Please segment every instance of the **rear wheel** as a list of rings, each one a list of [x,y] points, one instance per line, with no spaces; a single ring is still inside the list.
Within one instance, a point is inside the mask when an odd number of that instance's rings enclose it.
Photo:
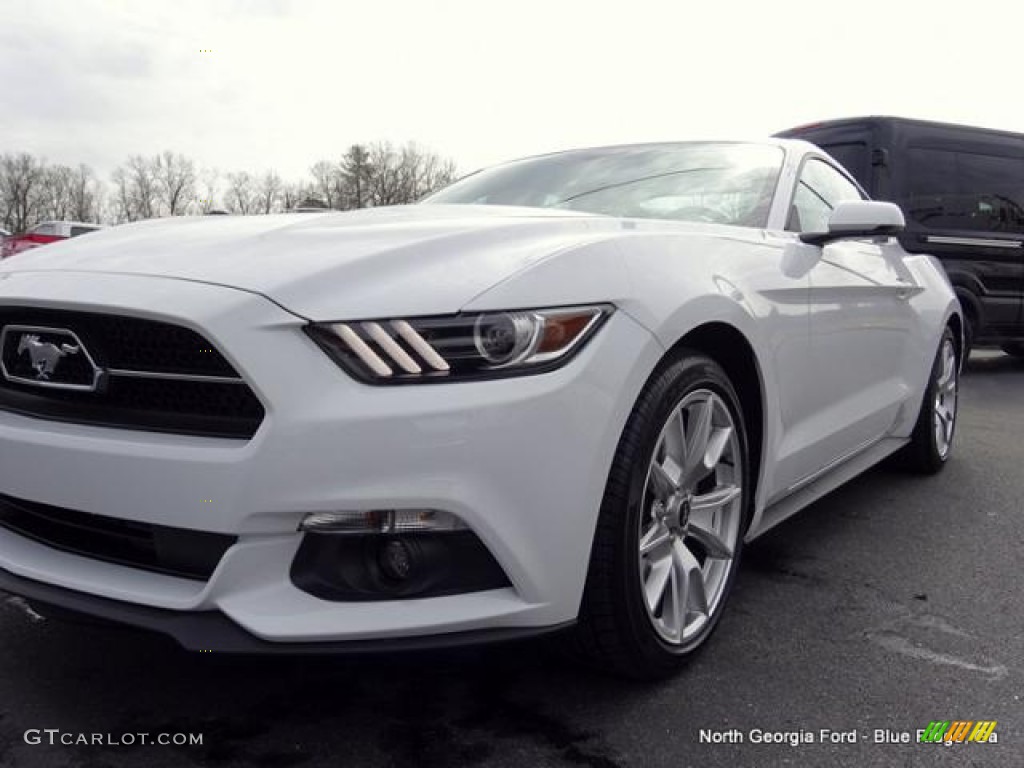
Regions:
[[[724,371],[710,358],[692,353],[681,355],[655,375],[639,398],[618,445],[600,513],[576,639],[578,648],[604,667],[632,677],[651,678],[672,673],[687,656],[703,645],[720,619],[739,564],[750,496],[746,433],[739,401]]]
[[[967,360],[974,345],[976,332],[978,328],[977,304],[973,293],[966,289],[958,288],[956,294],[962,306],[963,344],[961,355],[963,360]]]
[[[957,418],[960,366],[952,331],[947,327],[944,332],[933,365],[929,382],[911,441],[900,454],[901,464],[906,468],[923,474],[934,474],[944,467],[951,453]]]

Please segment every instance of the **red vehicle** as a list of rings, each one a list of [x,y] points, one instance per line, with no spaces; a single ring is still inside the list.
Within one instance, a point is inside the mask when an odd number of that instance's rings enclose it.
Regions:
[[[57,241],[91,232],[101,228],[99,225],[80,222],[58,221],[48,221],[39,223],[22,234],[5,237],[0,245],[0,258],[6,258],[22,251]]]

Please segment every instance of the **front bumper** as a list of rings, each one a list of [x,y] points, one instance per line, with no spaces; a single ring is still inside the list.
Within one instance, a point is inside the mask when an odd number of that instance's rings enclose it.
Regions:
[[[0,590],[26,598],[37,608],[50,615],[56,610],[58,615],[77,614],[121,626],[162,634],[173,639],[186,650],[197,652],[235,654],[368,654],[446,649],[517,641],[554,634],[570,629],[575,622],[547,627],[487,629],[412,637],[324,642],[281,643],[263,640],[247,632],[217,610],[181,612],[122,602],[25,579],[0,569]]]
[[[626,314],[619,311],[566,368],[541,376],[425,387],[377,388],[360,384],[341,371],[300,330],[305,321],[260,296],[224,287],[158,278],[82,273],[19,273],[0,281],[0,302],[116,312],[189,325],[215,344],[249,383],[266,408],[266,418],[251,441],[203,438],[56,423],[0,411],[0,494],[122,519],[238,536],[207,582],[182,579],[69,554],[0,528],[0,568],[9,590],[48,603],[57,599],[27,593],[26,584],[62,589],[80,597],[78,609],[104,616],[111,603],[163,626],[178,626],[186,616],[196,627],[233,626],[257,644],[332,644],[486,631],[557,627],[576,619],[596,517],[615,446],[636,396],[659,355],[656,341]],[[302,539],[297,526],[307,513],[382,508],[437,508],[457,514],[481,540],[509,577],[509,588],[440,597],[349,603],[321,600],[295,587],[288,572]],[[200,631],[181,641],[190,647],[211,647]]]

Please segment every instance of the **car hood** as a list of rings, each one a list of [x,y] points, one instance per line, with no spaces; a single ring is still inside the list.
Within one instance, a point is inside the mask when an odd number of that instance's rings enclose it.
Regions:
[[[437,314],[457,311],[477,295],[555,252],[602,237],[622,226],[617,219],[565,211],[488,206],[416,205],[319,214],[187,217],[148,221],[111,228],[20,254],[1,263],[0,272],[69,271],[142,275],[218,284],[261,294],[295,313],[313,320],[345,320],[366,317]]]

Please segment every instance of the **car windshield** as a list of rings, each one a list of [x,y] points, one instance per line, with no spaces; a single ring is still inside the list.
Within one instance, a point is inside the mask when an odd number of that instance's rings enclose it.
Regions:
[[[690,143],[684,144],[632,146],[572,151],[521,160],[481,171],[459,181],[422,201],[428,204],[479,204],[525,206],[574,210],[621,217],[669,219],[720,223],[764,228],[784,154],[780,146],[737,143]]]

